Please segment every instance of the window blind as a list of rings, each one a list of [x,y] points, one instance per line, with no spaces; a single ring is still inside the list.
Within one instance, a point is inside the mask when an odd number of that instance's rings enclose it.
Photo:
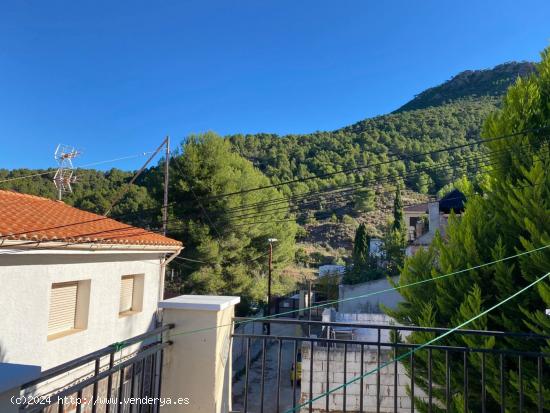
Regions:
[[[48,335],[50,335],[69,330],[75,328],[75,323],[77,299],[78,282],[72,283],[64,283],[52,284],[50,302],[50,308],[48,324]]]
[[[134,289],[134,276],[125,276],[121,278],[120,306],[119,312],[120,313],[132,310],[133,299]]]

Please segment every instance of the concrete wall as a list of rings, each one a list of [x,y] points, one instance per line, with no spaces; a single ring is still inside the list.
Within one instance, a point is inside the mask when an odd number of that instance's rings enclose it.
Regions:
[[[367,313],[380,312],[379,305],[383,304],[388,307],[393,308],[404,299],[397,291],[391,291],[363,298],[352,299],[339,303],[338,311],[345,313]],[[353,285],[340,285],[339,290],[339,300],[347,299],[364,295],[375,292],[392,288],[392,287],[386,278]],[[392,278],[395,283],[399,278],[397,276]]]
[[[174,400],[180,398],[189,400],[187,404],[161,406],[161,413],[201,412],[208,413],[229,413],[231,409],[232,362],[231,349],[232,319],[234,315],[234,307],[241,299],[237,297],[211,296],[184,296],[162,301],[159,305],[163,310],[164,322],[175,324],[175,329],[167,333],[168,339],[174,343],[166,349],[162,374],[162,396]]]
[[[158,299],[161,252],[124,253],[105,253],[101,251],[73,253],[9,254],[0,255],[0,355],[3,362],[39,365],[44,370],[146,331],[152,327]],[[90,279],[90,296],[87,329],[48,341],[47,332],[51,283]],[[119,318],[119,297],[121,275],[144,274],[143,308],[141,312]]]
[[[358,348],[348,347],[347,353],[346,374],[344,378],[344,347],[331,347],[328,360],[326,347],[314,346],[312,378],[313,384],[313,398],[317,397],[328,391],[348,382],[361,375],[361,354]],[[394,412],[394,388],[395,368],[392,364],[380,370],[380,412],[385,413]],[[406,389],[411,382],[401,363],[397,363],[397,413],[411,412],[411,401]],[[363,378],[363,407],[365,413],[376,413],[377,397],[377,376],[375,372]],[[309,393],[311,348],[309,343],[304,343],[302,347],[302,360],[301,403],[305,402],[312,398]],[[358,380],[346,387],[346,412],[359,412],[361,382]],[[377,369],[377,349],[365,347],[363,363],[363,374]],[[344,392],[342,388],[329,395],[329,411],[339,412],[343,411]],[[326,396],[313,402],[313,412],[326,412]],[[381,365],[393,359],[393,351],[381,350]],[[415,386],[415,396],[420,397],[426,396]],[[307,412],[309,407],[303,407],[300,412]],[[327,364],[329,369],[329,380],[327,384]]]
[[[247,348],[246,343],[246,339],[238,338],[233,338],[232,343],[233,375],[241,374],[245,367],[246,363],[246,354]],[[234,330],[235,334],[244,334],[249,335],[262,334],[262,322],[248,322],[250,323],[245,323],[235,326]],[[260,340],[251,340],[250,351],[250,360],[254,360],[261,351],[262,347]]]

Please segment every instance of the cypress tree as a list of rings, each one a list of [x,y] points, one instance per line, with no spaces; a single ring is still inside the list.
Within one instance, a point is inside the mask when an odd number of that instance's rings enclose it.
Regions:
[[[405,224],[403,214],[403,203],[402,201],[400,187],[398,186],[396,190],[393,207],[393,216],[394,220],[393,221],[392,228],[397,231],[400,232],[404,231]]]
[[[353,250],[352,257],[354,265],[359,268],[362,268],[366,266],[368,261],[370,250],[370,238],[367,233],[366,227],[364,223],[363,223],[358,226],[355,234]]]
[[[359,225],[356,231],[352,256],[352,261],[353,265],[347,268],[346,271],[343,282],[346,284],[356,284],[380,278],[383,275],[379,269],[377,259],[370,255],[370,239],[365,223]]]
[[[396,190],[393,207],[393,221],[387,228],[383,242],[383,246],[386,263],[386,269],[387,275],[392,276],[397,275],[401,267],[402,267],[405,255],[406,239],[406,227],[403,215],[403,203],[402,201],[400,187],[398,186]]]
[[[460,217],[450,216],[445,238],[437,236],[429,250],[420,250],[405,262],[399,283],[404,284],[426,279],[550,244],[550,145],[548,133],[533,131],[505,139],[489,140],[485,144],[493,153],[491,161],[492,167],[482,188],[483,194],[469,196],[464,213]],[[550,251],[546,249],[520,258],[425,284],[420,288],[401,289],[405,301],[395,310],[387,312],[401,322],[430,327],[451,327],[469,319],[504,299],[549,271],[550,267]],[[484,134],[487,138],[507,135],[550,125],[550,56],[548,48],[542,55],[537,74],[525,80],[519,79],[508,91],[500,111],[489,117],[484,126]],[[543,313],[550,305],[550,282],[544,281],[494,312],[475,321],[467,328],[540,333],[550,333],[550,318]],[[535,340],[477,337],[455,334],[442,339],[438,344],[494,349],[512,349],[522,351],[550,352],[549,340]],[[500,391],[498,357],[487,356],[485,368],[487,383],[487,411],[500,411]],[[537,411],[537,366],[533,359],[523,358],[524,411]],[[506,362],[505,404],[507,413],[519,411],[518,401],[519,383],[517,358],[507,357]],[[434,350],[432,377],[434,385],[434,397],[444,404],[445,398],[445,355]],[[451,412],[463,412],[462,371],[453,368],[450,385],[453,390]],[[415,353],[416,385],[426,391],[427,351]],[[469,393],[469,411],[480,411],[481,389],[478,380],[470,380]],[[479,353],[467,354],[470,377],[481,377],[481,357]],[[408,337],[409,342],[421,343],[433,338],[433,334],[414,333]],[[550,378],[546,373],[543,377],[544,401],[550,400]],[[417,398],[415,405],[420,413],[428,410],[426,404]],[[543,360],[543,370],[548,369],[548,360]],[[410,370],[409,361],[404,361],[405,367]],[[494,151],[504,151],[497,155]]]

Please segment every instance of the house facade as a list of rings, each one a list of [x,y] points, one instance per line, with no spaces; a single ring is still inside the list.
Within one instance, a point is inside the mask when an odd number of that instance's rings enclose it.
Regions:
[[[149,231],[127,225],[105,217],[79,210],[58,201],[7,191],[0,191],[0,345],[0,363],[40,366],[42,371],[109,345],[148,331],[155,326],[158,303],[163,297],[165,266],[183,248],[180,242]]]
[[[459,215],[463,212],[466,199],[465,195],[456,188],[439,200],[407,207],[403,209],[405,222],[408,229],[408,245],[406,249],[406,255],[411,257],[418,249],[428,247],[432,242],[436,233],[439,231],[442,236],[444,236],[450,214],[453,213]]]

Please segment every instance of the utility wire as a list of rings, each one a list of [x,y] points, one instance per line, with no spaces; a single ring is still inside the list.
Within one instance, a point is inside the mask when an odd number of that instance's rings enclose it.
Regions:
[[[328,302],[299,309],[291,310],[277,314],[267,316],[255,317],[231,323],[208,327],[194,330],[182,331],[170,334],[170,336],[174,336],[192,334],[216,329],[229,326],[249,323],[272,319],[278,317],[296,313],[302,311],[306,311],[318,308],[322,308],[345,302],[387,293],[428,283],[466,273],[470,271],[487,267],[498,263],[507,261],[530,254],[544,250],[550,247],[550,243],[543,246],[522,252],[499,259],[466,268],[441,275],[410,283],[368,293],[346,298],[337,300],[333,300]]]
[[[489,308],[438,336],[430,340],[391,360],[381,364],[379,367],[373,369],[346,382],[304,402],[296,406],[285,411],[285,413],[292,413],[302,408],[312,404],[312,403],[352,384],[366,377],[371,375],[388,366],[398,362],[410,356],[420,350],[438,341],[491,312],[528,290],[540,282],[546,279],[550,276],[550,272],[547,273],[513,294]]]
[[[304,194],[298,194],[288,197],[282,197],[253,204],[247,204],[237,207],[229,208],[228,211],[251,209],[257,206],[265,206],[271,204],[294,201],[298,199],[309,198],[318,194],[322,195],[322,194],[340,190],[366,187],[367,184],[372,182],[375,183],[381,179],[380,177],[376,177],[351,184],[335,185],[321,190],[311,191]],[[442,163],[424,166],[419,168],[418,167],[403,174],[399,175],[388,174],[382,177],[382,181],[386,179],[392,179],[399,178],[408,179],[417,175],[423,172],[435,170],[441,166],[450,165],[454,163],[463,164],[467,164],[470,162],[480,161],[475,157],[479,156],[482,157],[489,156],[489,154],[495,154],[506,151],[506,149],[502,149],[485,154],[478,154],[472,155],[461,160],[450,160]]]
[[[376,180],[368,180],[340,188],[340,187],[331,188],[329,191],[318,191],[301,196],[304,198],[313,198],[306,203],[292,205],[288,208],[299,208],[307,204],[318,202],[314,199],[321,197],[330,192],[336,192],[335,197],[349,196],[354,194],[354,190],[361,189],[376,189],[368,186],[371,181],[378,186],[385,183],[388,183],[399,178],[406,180],[421,173],[432,172],[448,168],[453,166],[458,167],[462,167],[473,161],[480,163],[479,167],[486,167],[494,165],[511,153],[507,150],[501,150],[482,155],[478,158],[469,158],[458,161],[444,162],[446,163],[432,165],[401,175],[395,176],[390,174]],[[273,204],[291,201],[293,197],[281,199],[277,201],[267,201],[257,206],[269,206],[266,204]],[[538,153],[539,156],[535,156],[537,162],[542,160],[540,155],[549,153],[548,149]],[[478,170],[476,171],[466,172],[465,176],[476,175],[483,172]],[[234,218],[254,215],[258,212],[251,212],[251,213],[235,216]],[[287,208],[286,207],[273,209],[273,211]],[[456,179],[456,170],[452,172]],[[254,205],[242,209],[251,209]],[[263,213],[271,210],[257,211]],[[381,194],[392,192],[387,191]],[[492,159],[495,155],[497,159]],[[515,156],[515,154],[510,155]]]
[[[80,169],[92,166],[115,162],[122,160],[132,159],[152,153],[153,152],[145,152],[135,155],[131,155],[108,160],[101,161],[85,164],[77,167],[74,169]],[[26,175],[16,177],[8,178],[0,180],[0,183],[8,182],[18,180],[41,176],[55,173],[56,169],[44,172]]]
[[[106,210],[104,214],[105,216],[109,215],[113,208],[121,201],[123,197],[130,188],[135,181],[144,170],[149,163],[157,154],[163,146],[168,145],[167,140],[169,138],[165,138],[155,151],[153,151],[151,155],[142,166],[134,175],[133,177],[120,193],[115,196],[110,205]],[[165,161],[168,162],[168,159]]]
[[[287,197],[282,197],[253,204],[247,204],[240,206],[227,209],[227,211],[251,209],[255,206],[264,206],[270,204],[280,203],[299,199],[308,198],[316,194],[329,193],[327,192],[341,190],[348,188],[357,188],[366,186],[366,183],[375,182],[381,178],[379,177],[374,178],[351,184],[335,185],[321,190],[311,191],[304,194],[298,194]],[[476,159],[477,156],[484,157],[504,152],[509,152],[511,151],[507,148],[500,149],[480,154],[474,154],[458,160],[450,160],[442,163],[424,166],[419,168],[417,167],[399,176],[400,176],[405,180],[422,172],[426,171],[430,171],[445,165],[456,163],[468,165],[471,162],[480,161]],[[395,178],[394,174],[389,174],[384,177],[387,178]],[[524,146],[530,146],[527,144],[521,144]]]
[[[95,165],[102,163],[112,162],[118,160],[123,159],[127,159],[132,157],[136,157],[152,153],[154,152],[145,152],[141,154],[125,157],[118,158],[105,161],[101,161],[88,164],[81,166],[83,167]],[[132,216],[139,214],[146,211],[154,211],[158,210],[157,206],[152,208],[144,209],[136,213],[130,213],[120,214],[116,215],[117,218],[121,217],[125,217]],[[290,199],[300,197],[304,197],[309,194],[299,194],[292,197],[286,198],[279,198],[280,202],[284,202]],[[0,182],[1,183],[8,180],[15,179],[22,179],[26,177],[30,177],[30,175],[26,175],[28,176],[11,178],[1,181]],[[38,174],[33,174],[33,176],[41,175],[56,172],[54,171],[49,171],[44,173]],[[244,209],[244,207],[253,207],[255,204],[252,204],[238,207]],[[511,135],[507,135],[491,139],[500,139],[511,136]],[[355,186],[364,186],[364,182],[359,182],[361,183],[353,184]],[[419,173],[416,169],[415,171],[411,171],[411,173]],[[167,204],[171,206],[175,204],[175,202]],[[320,193],[325,192],[325,190],[321,191],[314,191]],[[265,202],[256,203],[259,205],[265,203]],[[336,187],[332,188],[332,190],[339,189]],[[227,211],[230,211],[236,208],[231,208]],[[278,201],[277,200],[267,201],[268,202]],[[476,142],[468,144],[468,145],[472,145]],[[512,134],[515,136],[520,133],[516,134]],[[28,231],[31,232],[37,232],[36,231]],[[73,225],[79,224],[78,222]],[[414,156],[420,156],[420,154]],[[179,170],[179,165],[177,165],[177,166]],[[196,195],[197,194],[193,195],[197,198]],[[202,207],[203,211],[204,209],[203,205]],[[453,148],[448,148],[449,150]]]
[[[228,215],[233,219],[250,217],[259,214],[264,215],[268,212],[288,209],[290,212],[294,212],[293,209],[302,209],[304,206],[321,202],[324,199],[318,199],[332,192],[336,192],[332,198],[346,198],[355,195],[357,190],[368,189],[376,189],[369,186],[366,186],[371,182],[367,180],[362,182],[350,185],[337,190],[321,191],[305,196],[308,200],[293,204],[289,206],[285,206],[277,208],[251,212],[246,214],[231,216],[231,210]],[[453,166],[458,167],[473,160],[480,162],[482,157],[474,159],[470,158],[459,161],[428,166],[416,171],[412,171],[404,175],[400,175],[396,177],[392,175],[387,175],[372,183],[378,187],[385,183],[390,182],[396,178],[409,179],[427,171],[432,172],[442,169],[446,169]],[[388,194],[394,191],[385,191],[383,192],[378,192],[377,195]],[[271,202],[272,204],[283,203],[289,198],[276,202]],[[488,166],[486,163],[479,166]],[[484,158],[490,155],[483,155]],[[237,213],[242,211],[233,211]]]
[[[74,237],[84,236],[89,235],[93,235],[99,233],[105,232],[106,231],[101,231],[96,233],[80,234],[74,235]],[[143,233],[139,234],[131,235],[135,236],[148,233],[149,232],[155,232],[153,231],[144,231]],[[31,241],[27,243],[30,244],[36,244],[41,242],[39,241]],[[59,227],[63,227],[67,226],[81,224],[79,223],[75,223],[73,224],[69,224],[61,226]],[[124,235],[126,236],[114,237],[111,238],[119,238],[128,237],[128,235]],[[31,231],[27,231],[24,233],[31,232],[36,232],[39,230],[29,230]],[[107,218],[98,218],[97,220],[105,219],[109,219]],[[85,239],[84,243],[89,243],[89,241]],[[121,230],[124,228],[120,228],[115,230],[116,231]],[[8,236],[13,236],[15,234],[11,234]],[[7,236],[3,236],[5,237],[0,237],[1,238],[6,238]],[[102,242],[99,239],[98,242]],[[131,215],[129,214],[123,214],[126,215]],[[290,221],[291,220],[287,220],[286,222]],[[96,220],[92,220],[90,221],[94,221]],[[127,228],[131,228],[130,226]],[[180,171],[181,173],[181,168]],[[86,222],[88,221],[83,221]],[[260,223],[259,221],[258,224]],[[76,243],[71,243],[74,244]],[[69,245],[71,244],[66,244]]]
[[[276,223],[295,222],[300,220],[304,218],[289,218],[287,219],[269,220],[246,222],[234,224],[233,223],[232,228],[237,227],[241,227],[246,226],[263,224]],[[248,217],[248,219],[252,219],[259,216],[264,217],[265,215],[260,212],[254,216]],[[404,207],[407,207],[426,203],[424,202],[420,203],[405,204]],[[324,213],[327,214],[324,218],[331,216],[333,212],[332,211],[328,211]],[[470,178],[482,172],[478,172],[472,176],[466,175]],[[227,233],[231,231],[231,227],[229,229],[223,233]],[[177,227],[172,227],[171,230],[177,230]],[[302,212],[297,215],[302,215],[306,212]],[[490,166],[493,164],[487,164],[486,166]],[[323,220],[323,217],[319,218]]]
[[[27,234],[44,230],[49,230],[59,228],[63,228],[75,225],[92,222],[100,221],[106,219],[111,219],[106,217],[103,217],[95,219],[53,227],[38,229],[33,229],[18,233],[6,235],[0,238],[4,238],[5,239],[12,236],[17,235]],[[117,228],[112,230],[92,232],[88,233],[75,234],[71,237],[76,238],[100,234],[107,232],[113,232],[120,231],[126,229],[130,229],[137,227],[129,226]],[[137,236],[150,233],[160,232],[153,229],[149,230],[144,230],[140,233],[133,234],[130,236]],[[43,241],[37,240],[33,240],[23,244],[18,245],[34,244],[38,244]],[[72,245],[80,243],[90,243],[90,240],[82,240],[84,241],[70,243],[65,245]],[[131,237],[128,235],[120,235],[122,236],[107,238],[108,239],[114,239],[118,238]],[[263,222],[257,222],[255,223],[249,223],[252,224],[259,224]],[[283,222],[295,221],[293,220],[285,220]],[[277,222],[275,221],[267,221],[262,223],[273,222]],[[415,204],[408,204],[404,206],[410,206]],[[101,240],[96,241],[101,243]]]
[[[206,200],[213,200],[225,197],[237,195],[270,188],[273,188],[294,183],[303,182],[314,179],[320,179],[329,177],[340,174],[345,174],[388,164],[396,161],[411,160],[416,158],[459,149],[475,145],[503,139],[511,138],[533,132],[550,129],[550,126],[533,128],[492,138],[482,139],[468,143],[443,148],[418,154],[408,155],[400,155],[394,154],[395,159],[382,161],[378,163],[361,166],[328,173],[290,180],[274,184],[227,193],[213,196],[206,198]]]

